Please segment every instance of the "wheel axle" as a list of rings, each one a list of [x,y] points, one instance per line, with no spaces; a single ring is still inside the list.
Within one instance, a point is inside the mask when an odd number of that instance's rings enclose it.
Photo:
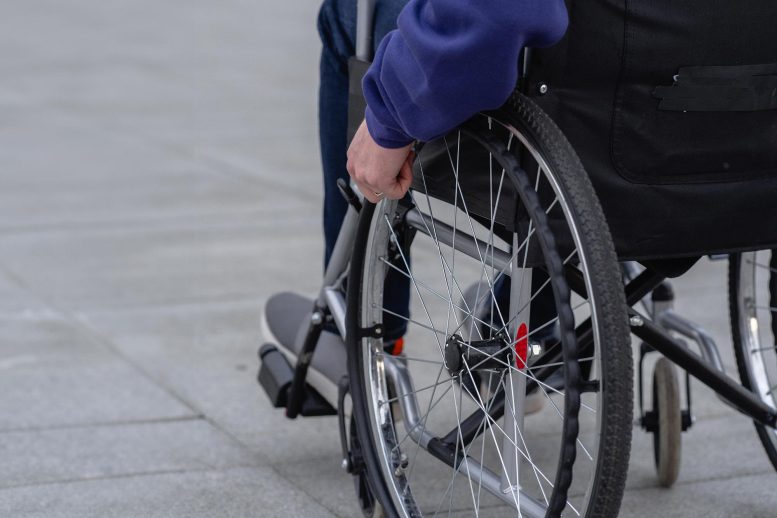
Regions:
[[[485,340],[466,342],[459,334],[454,334],[447,339],[445,344],[444,359],[446,368],[452,376],[456,376],[463,371],[465,367],[470,371],[505,369],[512,365],[513,357],[513,347],[507,335],[502,332],[492,338]]]

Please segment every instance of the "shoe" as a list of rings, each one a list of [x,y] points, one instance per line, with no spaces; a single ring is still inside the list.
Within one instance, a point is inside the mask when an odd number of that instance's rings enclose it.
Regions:
[[[270,342],[277,346],[287,358],[291,365],[295,364],[306,334],[314,305],[314,299],[290,292],[282,292],[271,296],[266,302],[261,318],[261,331],[265,342]],[[347,356],[345,344],[339,334],[322,330],[308,373],[307,380],[330,404],[337,405],[337,385],[342,377],[347,375]]]

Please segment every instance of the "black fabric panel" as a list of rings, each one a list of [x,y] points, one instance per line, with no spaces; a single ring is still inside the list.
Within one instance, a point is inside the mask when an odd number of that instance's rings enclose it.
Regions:
[[[514,231],[516,226],[516,212],[519,205],[517,193],[510,179],[505,175],[500,191],[500,179],[502,168],[489,154],[487,150],[475,142],[464,132],[455,132],[447,136],[425,144],[421,150],[414,166],[414,175],[412,187],[416,192],[425,192],[435,198],[453,205],[458,197],[458,206],[462,208],[465,202],[467,212],[488,223],[491,219],[492,203],[499,198],[496,214],[495,222],[509,231]],[[457,178],[461,190],[464,194],[464,203],[457,187]],[[490,166],[494,175],[489,175]]]
[[[347,141],[350,143],[363,120],[366,107],[366,101],[363,95],[361,84],[362,79],[371,65],[370,61],[363,61],[355,57],[351,57],[348,62],[349,74],[348,111],[348,124]]]
[[[698,67],[681,67],[672,86],[658,86],[653,91],[653,96],[661,100],[657,109],[672,111],[753,111],[777,109],[777,64]]]
[[[675,183],[719,181],[769,175],[777,173],[777,113],[703,112],[669,112],[660,110],[652,92],[657,85],[670,85],[681,67],[773,63],[777,54],[777,3],[772,0],[743,0],[735,2],[728,0],[630,0],[625,3],[624,54],[621,77],[616,95],[611,145],[612,158],[617,171],[630,180],[643,183]]]
[[[642,261],[642,265],[649,269],[654,271],[668,278],[673,278],[681,276],[692,268],[698,261],[700,257],[696,256],[679,258],[650,260]]]
[[[444,137],[424,144],[414,164],[413,190],[458,207],[462,214],[459,224],[467,233],[471,233],[465,212],[469,214],[473,221],[488,229],[492,227],[492,204],[496,204],[496,212],[493,225],[494,234],[507,243],[512,243],[513,234],[517,234],[518,241],[522,243],[530,231],[529,220],[512,180],[507,173],[502,179],[502,167],[483,145],[475,140],[468,131],[456,131]],[[571,250],[572,240],[564,221],[551,221],[562,257],[566,257]],[[523,259],[529,267],[544,266],[544,258],[536,238],[530,240]],[[510,150],[522,165],[530,171],[537,171],[536,162],[528,162],[528,154],[518,145],[513,145]],[[483,123],[484,132],[503,134],[496,139],[506,143],[509,137],[506,129],[497,127],[489,129],[484,120],[477,120],[473,125]],[[548,206],[554,197],[550,188],[540,194],[542,206]],[[423,197],[415,199],[422,211],[429,213]],[[534,182],[534,177],[530,174],[530,180]]]
[[[525,90],[555,120],[579,154],[601,200],[620,258],[636,259],[686,256],[771,247],[777,244],[777,110],[746,112],[674,112],[659,110],[660,100],[651,95],[657,86],[670,86],[682,67],[742,66],[776,62],[777,52],[777,3],[773,0],[684,0],[568,0],[570,30],[556,47],[534,50]],[[539,94],[542,83],[548,86],[546,95]]]

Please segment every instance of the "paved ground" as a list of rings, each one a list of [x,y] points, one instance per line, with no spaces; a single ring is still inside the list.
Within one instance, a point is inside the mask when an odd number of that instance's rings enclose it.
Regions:
[[[316,61],[315,2],[185,1],[5,0],[0,21],[0,516],[82,517],[137,516],[357,516],[350,479],[340,471],[335,423],[331,418],[290,422],[273,410],[255,385],[256,349],[261,341],[258,315],[268,294],[281,289],[314,290],[318,276],[320,188],[315,130]],[[748,422],[722,407],[705,389],[696,390],[698,424],[685,436],[684,462],[677,487],[667,491],[655,487],[649,438],[637,430],[623,516],[775,516],[775,477]],[[682,283],[681,307],[727,341],[722,264],[704,263]]]

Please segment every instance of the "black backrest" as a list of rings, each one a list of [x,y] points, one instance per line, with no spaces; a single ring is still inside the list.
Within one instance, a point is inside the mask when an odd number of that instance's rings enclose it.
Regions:
[[[777,0],[567,0],[571,25],[565,38],[553,48],[534,50],[525,90],[557,122],[579,154],[599,194],[621,257],[638,258],[689,255],[777,245]]]

